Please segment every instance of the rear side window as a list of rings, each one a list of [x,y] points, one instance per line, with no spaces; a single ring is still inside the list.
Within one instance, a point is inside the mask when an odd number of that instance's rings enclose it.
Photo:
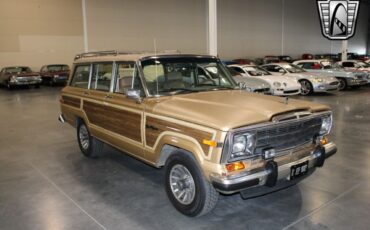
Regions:
[[[103,91],[109,91],[111,83],[112,77],[113,63],[98,63],[93,65],[93,70],[91,84],[90,89],[93,89]]]
[[[88,88],[90,69],[90,65],[78,65],[80,66],[76,66],[70,86],[87,89]]]

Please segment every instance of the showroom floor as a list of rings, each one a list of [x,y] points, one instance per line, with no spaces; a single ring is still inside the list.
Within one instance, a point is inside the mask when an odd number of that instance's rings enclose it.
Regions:
[[[316,171],[312,176],[297,186],[272,194],[250,200],[242,200],[239,195],[221,196],[220,201],[214,211],[208,215],[198,218],[189,218],[182,215],[175,210],[167,199],[163,185],[163,170],[157,170],[107,147],[105,157],[95,160],[84,158],[80,153],[76,140],[75,130],[68,125],[63,125],[56,120],[59,114],[58,95],[59,88],[42,87],[41,89],[24,89],[9,91],[0,88],[0,229],[172,229],[368,229],[370,225],[370,91],[370,87],[328,95],[318,95],[303,98],[333,106],[335,122],[332,138],[340,151],[325,163],[325,167]]]

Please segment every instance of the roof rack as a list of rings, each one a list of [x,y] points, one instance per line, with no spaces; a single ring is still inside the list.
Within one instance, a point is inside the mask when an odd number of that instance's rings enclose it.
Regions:
[[[88,57],[95,57],[108,55],[112,55],[129,54],[139,54],[150,53],[154,53],[151,51],[152,52],[144,51],[139,52],[121,51],[113,50],[109,50],[107,51],[99,51],[89,52],[78,54],[75,56],[74,60],[75,60]],[[157,53],[161,54],[176,53],[180,54],[181,52],[178,50],[163,50],[165,51],[157,52]]]

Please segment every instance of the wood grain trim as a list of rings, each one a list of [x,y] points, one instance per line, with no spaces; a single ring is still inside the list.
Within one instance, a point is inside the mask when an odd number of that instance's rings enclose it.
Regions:
[[[63,104],[74,107],[79,108],[80,108],[81,103],[81,99],[68,96],[62,96]]]
[[[175,132],[189,136],[197,140],[206,155],[208,155],[209,150],[210,146],[202,144],[203,139],[212,139],[213,136],[212,133],[192,128],[182,125],[170,122],[160,119],[148,116],[146,118],[145,132],[146,142],[147,146],[153,147],[156,142],[158,137],[162,132],[166,131],[170,131]]]
[[[83,109],[88,117],[90,123],[110,131],[138,142],[142,142],[141,133],[141,114],[135,113],[128,111],[119,109],[109,106],[104,106],[104,105],[88,101],[84,101],[83,105]]]

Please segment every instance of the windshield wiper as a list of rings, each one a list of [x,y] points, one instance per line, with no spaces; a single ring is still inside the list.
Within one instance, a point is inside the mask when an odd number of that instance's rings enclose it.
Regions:
[[[210,89],[212,90],[231,90],[236,89],[232,87],[220,86],[222,87],[216,87]]]
[[[198,92],[200,91],[192,89],[186,88],[168,88],[170,89],[165,89],[158,91],[161,92],[167,92],[173,95],[174,94],[185,93]]]

